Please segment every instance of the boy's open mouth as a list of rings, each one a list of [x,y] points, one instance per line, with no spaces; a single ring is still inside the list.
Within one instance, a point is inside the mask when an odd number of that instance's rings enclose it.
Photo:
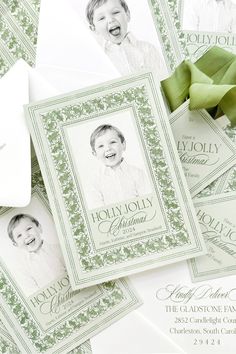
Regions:
[[[26,242],[26,246],[29,246],[35,243],[35,238],[34,238],[30,239],[30,240]]]
[[[118,37],[120,35],[121,31],[121,30],[120,26],[115,26],[109,29],[109,33],[113,36]]]
[[[114,159],[116,155],[115,153],[112,153],[108,154],[104,157],[107,157],[105,158],[109,160],[110,159]]]

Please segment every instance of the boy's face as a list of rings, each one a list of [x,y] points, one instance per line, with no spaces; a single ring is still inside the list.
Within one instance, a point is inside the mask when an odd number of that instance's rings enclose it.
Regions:
[[[100,35],[106,40],[111,42],[115,44],[120,44],[123,40],[127,33],[128,24],[129,18],[129,14],[126,13],[119,0],[107,0],[105,3],[94,10],[93,18],[93,22],[96,32]]]
[[[29,252],[36,252],[41,248],[42,244],[42,240],[41,236],[42,230],[40,225],[38,226],[28,218],[26,217],[22,218],[19,222],[14,228],[12,232],[13,238],[16,245],[16,246]]]
[[[112,167],[116,167],[121,163],[122,159],[123,152],[125,151],[125,142],[122,143],[116,131],[109,129],[102,135],[96,138],[95,142],[94,151],[95,149],[94,154],[105,166]]]

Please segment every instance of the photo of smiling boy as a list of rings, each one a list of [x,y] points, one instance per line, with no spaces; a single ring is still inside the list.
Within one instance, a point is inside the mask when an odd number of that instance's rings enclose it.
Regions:
[[[164,65],[159,52],[155,46],[146,41],[136,39],[134,35],[128,30],[128,25],[131,17],[129,8],[127,4],[124,0],[90,0],[86,9],[86,16],[91,30],[103,40],[103,47],[105,52],[109,57],[121,75],[125,75],[134,73],[140,70],[153,70],[160,78],[164,67]]]
[[[7,232],[14,246],[18,248],[18,250],[22,252],[22,263],[17,266],[19,266],[20,276],[16,276],[23,291],[28,297],[59,277],[65,274],[65,266],[59,246],[56,244],[49,244],[42,236],[43,232],[42,227],[38,220],[31,215],[22,213],[13,216],[9,222]]]
[[[91,135],[90,140],[90,145],[92,149],[92,153],[99,161],[101,165],[98,172],[94,178],[91,185],[89,203],[94,208],[98,208],[103,206],[146,195],[151,193],[144,171],[138,167],[128,164],[125,160],[123,155],[126,149],[126,141],[122,132],[115,126],[107,124],[103,124],[96,128]]]

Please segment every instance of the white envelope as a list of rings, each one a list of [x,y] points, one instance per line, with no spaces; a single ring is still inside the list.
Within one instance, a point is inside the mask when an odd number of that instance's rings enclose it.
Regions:
[[[1,165],[0,182],[0,206],[17,207],[24,207],[30,202],[31,194],[31,164],[30,141],[30,137],[24,116],[23,105],[35,100],[39,100],[60,93],[39,75],[23,60],[19,60],[4,76],[0,81],[0,118],[1,122],[0,137],[0,161]]]
[[[1,122],[0,135],[0,162],[1,166],[0,181],[0,206],[13,206],[22,207],[27,205],[30,201],[31,189],[31,170],[30,147],[30,139],[24,116],[23,105],[29,103],[28,76],[28,65],[21,59],[8,71],[0,81],[0,118]]]
[[[90,340],[93,354],[145,354],[184,353],[181,349],[167,338],[162,332],[158,330],[139,315],[135,310],[108,328],[103,331],[98,335],[94,337]]]
[[[70,5],[67,0],[41,0],[41,2],[37,46],[36,67],[45,66],[56,66],[74,69],[93,77],[94,83],[98,83],[104,80],[102,76],[105,75],[106,79],[119,78],[119,74],[94,38],[91,36],[90,31],[81,21],[79,17]]]
[[[211,280],[204,282],[192,283],[188,267],[186,262],[181,262],[173,265],[135,275],[130,277],[131,280],[143,301],[143,305],[136,311],[147,319],[178,345],[188,354],[235,354],[236,349],[235,340],[236,331],[235,326],[236,321],[235,317],[236,307],[236,276],[232,276]]]
[[[106,81],[109,79],[106,74],[95,74],[87,72],[83,72],[79,70],[62,67],[56,66],[52,66],[42,65],[37,67],[37,72],[44,78],[45,78],[50,85],[54,86],[55,89],[62,93],[67,92],[78,89],[95,84]]]
[[[46,98],[51,96],[58,95],[61,91],[57,89],[46,80],[44,79],[42,75],[35,70],[30,67],[28,67],[29,83],[29,102],[38,101],[36,100],[46,99]]]

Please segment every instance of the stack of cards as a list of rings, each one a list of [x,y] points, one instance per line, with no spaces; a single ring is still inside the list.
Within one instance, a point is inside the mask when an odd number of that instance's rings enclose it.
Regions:
[[[171,114],[160,87],[160,81],[168,76],[182,60],[190,55],[197,58],[204,49],[199,45],[201,36],[210,40],[210,35],[195,31],[207,29],[185,27],[193,7],[183,1],[141,0],[79,0],[41,0],[36,65],[33,70],[29,65],[34,64],[39,2],[24,0],[15,6],[3,1],[0,10],[4,15],[1,21],[1,75],[5,74],[0,82],[1,104],[0,158],[3,168],[0,177],[0,228],[1,232],[0,277],[0,351],[12,353],[94,353],[111,354],[141,350],[153,352],[219,353],[226,352],[233,353],[231,343],[234,334],[235,290],[231,285],[236,269],[236,226],[234,218],[235,204],[236,129],[231,128],[226,116],[215,122],[205,110],[189,111],[188,101]],[[135,320],[135,332],[143,334],[132,344],[132,337],[124,328],[132,326]],[[190,44],[194,35],[197,39],[194,44],[197,49]],[[218,277],[224,277],[220,284],[216,281]],[[117,345],[117,330],[121,336]],[[229,26],[234,30],[233,18]],[[14,65],[17,58],[24,58]],[[30,135],[32,140],[30,155]]]

